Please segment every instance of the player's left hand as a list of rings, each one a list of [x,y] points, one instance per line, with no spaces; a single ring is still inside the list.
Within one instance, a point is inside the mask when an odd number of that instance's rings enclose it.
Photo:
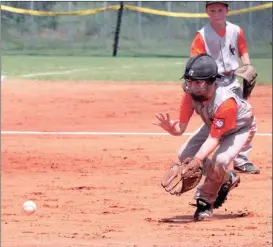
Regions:
[[[164,189],[172,195],[174,195],[179,196],[188,191],[191,190],[196,187],[199,183],[202,177],[202,172],[203,162],[200,160],[196,158],[192,157],[188,157],[181,163],[177,163],[172,165],[167,172],[162,181],[161,184]]]
[[[256,84],[257,74],[256,68],[252,65],[250,64],[246,64],[242,66],[235,70],[234,74],[242,78],[243,78],[243,97],[244,99],[248,99],[250,97],[251,93],[254,88]]]
[[[153,122],[153,124],[159,126],[166,131],[169,132],[172,130],[179,121],[180,120],[176,120],[174,121],[170,120],[170,116],[169,113],[163,114],[165,113],[160,112],[155,114],[156,118],[160,121],[158,122]]]

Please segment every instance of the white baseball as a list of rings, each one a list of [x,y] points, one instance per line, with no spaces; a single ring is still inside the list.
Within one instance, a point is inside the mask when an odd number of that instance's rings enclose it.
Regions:
[[[1,75],[1,83],[5,81],[4,80],[6,79],[6,77]]]
[[[35,203],[32,201],[26,201],[25,203],[24,201],[23,207],[23,211],[28,215],[32,214],[36,211],[37,207]]]

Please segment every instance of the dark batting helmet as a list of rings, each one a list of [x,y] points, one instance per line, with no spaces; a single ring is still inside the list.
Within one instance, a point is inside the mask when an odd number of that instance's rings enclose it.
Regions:
[[[229,7],[229,5],[227,1],[206,1],[206,9],[208,5],[215,3],[221,3],[225,5],[227,6],[225,7]]]
[[[185,92],[193,94],[200,94],[204,92],[208,87],[208,85],[211,85],[216,79],[221,77],[218,73],[218,67],[215,60],[209,55],[205,54],[199,54],[201,55],[194,56],[192,57],[188,60],[184,74],[181,79],[185,79],[182,86]],[[198,91],[196,90],[192,90],[188,87],[188,83],[192,82],[193,81],[204,81],[203,85]]]

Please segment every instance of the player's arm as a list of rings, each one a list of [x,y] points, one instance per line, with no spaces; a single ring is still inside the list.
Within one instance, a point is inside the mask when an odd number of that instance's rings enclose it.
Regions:
[[[203,39],[201,34],[198,32],[197,32],[195,37],[191,45],[190,57],[197,55],[203,54],[206,53],[205,43]]]
[[[215,137],[212,137],[210,134],[209,136],[203,144],[195,156],[197,158],[200,160],[204,161],[216,148],[219,144],[219,138]]]
[[[170,116],[169,113],[165,113],[159,112],[160,113],[156,113],[155,115],[159,122],[153,122],[153,124],[159,126],[163,129],[170,134],[175,136],[179,136],[183,134],[187,126],[187,123],[182,123],[178,120],[170,120]]]
[[[240,57],[243,64],[251,64],[250,58],[249,56],[247,44],[244,33],[242,28],[240,28],[240,31],[238,41],[238,48]]]
[[[246,64],[251,64],[249,55],[250,54],[246,53],[245,54],[241,56],[242,63],[245,65]]]
[[[214,119],[211,127],[209,136],[203,144],[197,153],[195,157],[201,160],[203,160],[209,156],[216,148],[219,144],[220,137],[225,133],[230,130],[236,127],[236,118],[238,107],[236,101],[232,98],[231,98],[227,100],[220,106],[215,114],[215,118]]]
[[[169,112],[165,114],[160,112],[155,115],[159,122],[153,122],[153,124],[159,126],[166,131],[172,135],[177,136],[178,136],[182,135],[185,131],[192,115],[194,110],[193,111],[192,104],[192,99],[190,95],[185,93],[182,97],[180,108],[180,114],[179,119],[175,120],[170,120]]]
[[[171,135],[176,136],[181,136],[185,131],[187,127],[188,123],[189,122],[184,123],[179,121],[180,120],[176,120],[172,128],[169,132]]]

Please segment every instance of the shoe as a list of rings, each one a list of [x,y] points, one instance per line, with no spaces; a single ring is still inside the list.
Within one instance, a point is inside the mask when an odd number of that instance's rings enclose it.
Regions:
[[[223,184],[220,189],[218,193],[218,195],[213,205],[213,209],[221,207],[224,202],[225,202],[230,191],[239,185],[240,181],[240,177],[234,172],[229,171],[228,174],[229,178],[228,181]]]
[[[258,174],[260,173],[260,169],[254,166],[252,163],[248,162],[249,163],[245,163],[244,165],[239,166],[235,166],[234,169],[235,170],[239,171],[243,173],[252,174]]]
[[[212,217],[213,211],[212,207],[205,199],[199,198],[197,200],[197,205],[196,203],[197,208],[194,214],[194,220],[197,221],[201,221]]]

